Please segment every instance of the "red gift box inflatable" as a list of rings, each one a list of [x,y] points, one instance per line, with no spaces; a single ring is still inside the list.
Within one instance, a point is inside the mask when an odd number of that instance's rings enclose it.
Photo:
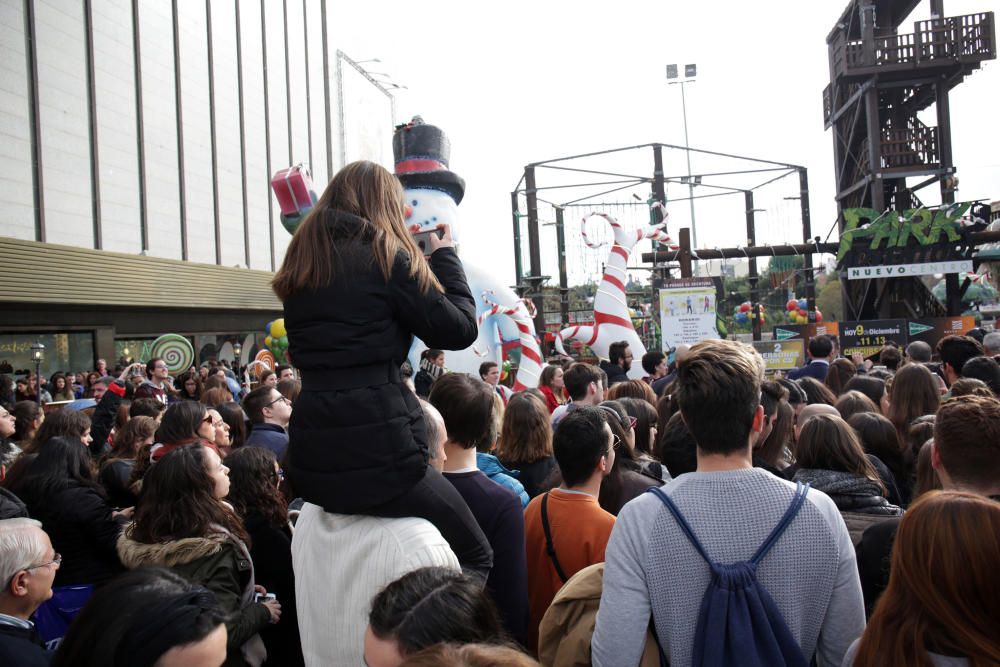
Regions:
[[[284,216],[300,215],[311,209],[313,205],[310,192],[314,189],[307,169],[301,165],[297,165],[278,171],[271,179],[271,186],[278,200],[281,212]]]

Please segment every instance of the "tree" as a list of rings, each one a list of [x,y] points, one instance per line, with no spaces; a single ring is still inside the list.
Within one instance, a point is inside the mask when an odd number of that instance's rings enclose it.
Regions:
[[[820,290],[816,300],[816,305],[822,314],[824,321],[835,322],[844,312],[842,297],[841,284],[838,278],[832,278],[826,282]]]

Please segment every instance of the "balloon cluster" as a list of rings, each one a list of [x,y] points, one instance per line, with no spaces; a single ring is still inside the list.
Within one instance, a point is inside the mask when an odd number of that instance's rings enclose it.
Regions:
[[[266,336],[264,340],[265,346],[273,353],[275,360],[278,364],[287,364],[287,359],[286,354],[288,346],[288,338],[283,318],[280,318],[266,324],[265,330]]]
[[[504,360],[501,367],[501,373],[500,380],[505,382],[508,377],[511,370],[511,362],[508,360]]]
[[[810,320],[809,313],[807,309],[808,305],[807,300],[803,299],[790,299],[786,305],[787,315],[790,321],[794,324],[807,324]],[[815,311],[815,322],[823,322],[822,313],[817,309]]]
[[[744,325],[750,323],[753,317],[752,304],[747,301],[734,308],[734,319],[737,324]],[[763,305],[759,304],[757,305],[760,323],[763,325],[766,321],[765,311]]]

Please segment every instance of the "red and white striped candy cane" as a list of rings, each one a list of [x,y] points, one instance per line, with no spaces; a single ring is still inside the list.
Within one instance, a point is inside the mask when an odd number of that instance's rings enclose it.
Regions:
[[[521,391],[528,388],[537,387],[541,372],[542,364],[540,348],[534,334],[534,327],[530,313],[533,308],[529,309],[525,304],[523,300],[513,307],[505,307],[493,302],[484,291],[482,298],[491,307],[480,316],[479,321],[480,327],[486,318],[495,315],[501,315],[509,317],[514,323],[518,330],[521,353],[521,359],[514,386],[514,391]]]

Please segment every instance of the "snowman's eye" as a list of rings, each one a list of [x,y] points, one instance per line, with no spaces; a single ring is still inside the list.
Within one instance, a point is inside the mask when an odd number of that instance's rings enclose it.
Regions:
[[[416,200],[412,200],[411,203],[411,205],[415,207],[418,205],[418,201]]]
[[[437,217],[435,216],[434,215],[431,219],[432,222],[437,222]]]

